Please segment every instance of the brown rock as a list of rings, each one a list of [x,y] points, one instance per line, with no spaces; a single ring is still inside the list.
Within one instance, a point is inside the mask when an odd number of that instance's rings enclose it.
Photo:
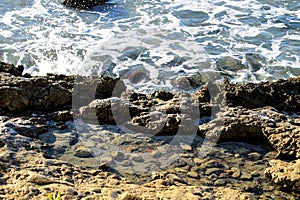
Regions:
[[[291,162],[287,162],[279,160],[271,160],[270,163],[271,167],[267,168],[265,172],[266,176],[270,177],[271,181],[280,186],[284,189],[297,192],[300,193],[300,161],[299,159]]]

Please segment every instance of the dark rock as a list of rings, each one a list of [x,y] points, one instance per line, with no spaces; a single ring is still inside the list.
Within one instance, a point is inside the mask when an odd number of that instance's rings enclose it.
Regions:
[[[4,73],[5,74],[1,74],[0,89],[0,111],[13,112],[17,112],[19,113],[25,111],[34,112],[38,110],[45,111],[56,110],[54,109],[62,108],[68,105],[71,105],[71,89],[67,86],[69,85],[68,81],[69,77],[64,80],[58,80],[57,77],[42,77],[28,78],[12,76],[12,75]]]
[[[101,5],[108,1],[109,0],[66,0],[61,3],[63,4],[70,7],[81,9],[90,9],[96,6]]]
[[[295,78],[291,78],[287,80],[281,80],[272,83],[268,82],[257,83],[235,84],[230,84],[226,81],[224,85],[226,91],[225,94],[226,100],[229,106],[242,106],[248,108],[257,108],[261,107],[270,106],[274,107],[280,110],[295,112],[300,112],[300,77]]]
[[[24,66],[22,65],[20,65],[16,67],[12,64],[8,64],[3,62],[0,62],[0,72],[5,72],[15,76],[22,76],[23,70],[24,70]]]

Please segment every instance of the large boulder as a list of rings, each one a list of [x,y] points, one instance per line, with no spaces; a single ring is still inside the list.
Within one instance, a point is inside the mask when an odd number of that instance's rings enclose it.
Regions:
[[[70,7],[81,9],[90,9],[96,6],[103,4],[109,0],[66,0],[61,3],[63,4]]]

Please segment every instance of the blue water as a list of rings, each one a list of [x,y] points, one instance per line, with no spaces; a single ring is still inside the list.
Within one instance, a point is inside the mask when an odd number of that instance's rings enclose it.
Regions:
[[[182,76],[190,76],[196,74],[202,74],[217,73],[221,77],[226,76],[235,82],[275,80],[282,78],[287,78],[300,75],[300,2],[296,0],[283,1],[275,0],[247,0],[243,1],[233,0],[187,0],[183,1],[175,0],[130,0],[111,0],[106,4],[89,11],[69,9],[60,4],[60,0],[0,0],[0,60],[16,64],[23,64],[27,72],[34,74],[58,73],[69,74],[104,74],[127,77],[133,71],[141,70],[149,77],[139,80],[142,85],[152,86],[165,84],[169,84],[167,80]]]

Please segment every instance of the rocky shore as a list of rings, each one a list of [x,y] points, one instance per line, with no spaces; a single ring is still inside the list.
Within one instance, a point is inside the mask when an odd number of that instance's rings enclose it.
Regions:
[[[128,90],[121,79],[106,77],[85,77],[48,74],[47,76],[33,76],[23,73],[23,67],[0,62],[0,199],[47,199],[48,194],[60,192],[64,199],[211,199],[300,199],[300,116],[300,77],[274,82],[232,84],[226,79],[220,84],[206,83],[193,93],[160,91],[144,94]]]

